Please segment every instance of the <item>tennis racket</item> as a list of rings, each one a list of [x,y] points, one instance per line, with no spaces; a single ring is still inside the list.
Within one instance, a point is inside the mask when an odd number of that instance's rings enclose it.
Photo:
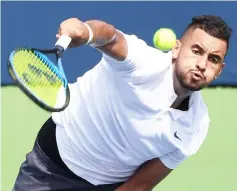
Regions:
[[[58,40],[53,48],[49,49],[38,49],[34,48],[22,47],[16,49],[11,52],[8,61],[8,69],[11,76],[14,81],[18,86],[28,97],[42,108],[50,112],[59,112],[64,110],[68,106],[70,99],[70,93],[66,76],[63,69],[62,62],[61,58],[63,53],[67,48],[71,41],[70,37],[62,35]],[[53,59],[49,59],[52,57],[56,58],[53,63]]]

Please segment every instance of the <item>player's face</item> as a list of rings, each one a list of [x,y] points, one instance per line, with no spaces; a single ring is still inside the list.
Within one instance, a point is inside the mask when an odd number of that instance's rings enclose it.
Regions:
[[[196,91],[200,90],[209,84],[218,76],[219,76],[224,66],[224,58],[227,50],[227,46],[226,42],[220,39],[211,36],[203,30],[197,28],[188,32],[188,34],[181,40],[180,48],[176,48],[176,50],[173,50],[173,56],[175,59],[175,72],[176,76],[180,83],[183,87],[192,91]]]

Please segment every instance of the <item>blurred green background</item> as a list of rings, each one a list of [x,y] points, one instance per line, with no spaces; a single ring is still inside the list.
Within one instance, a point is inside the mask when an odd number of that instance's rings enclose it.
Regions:
[[[236,121],[237,115],[236,111],[237,105],[237,88],[209,88],[202,91],[204,99],[209,109],[211,122],[208,136],[198,153],[187,160],[183,163],[175,170],[159,185],[155,189],[155,191],[229,191],[237,191],[236,173],[237,165],[237,125]],[[2,142],[2,191],[11,191],[20,166],[25,159],[26,154],[31,150],[37,133],[41,126],[50,115],[50,113],[44,111],[33,103],[17,88],[13,86],[1,87],[2,131],[1,144]]]

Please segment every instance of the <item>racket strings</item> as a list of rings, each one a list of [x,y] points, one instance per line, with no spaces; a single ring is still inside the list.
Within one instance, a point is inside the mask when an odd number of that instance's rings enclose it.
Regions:
[[[20,63],[27,63],[23,65],[23,67],[19,64],[16,63],[15,66],[19,66],[19,71],[24,74],[27,74],[29,77],[29,79],[33,79],[27,82],[31,84],[32,85],[47,85],[47,86],[51,84],[56,85],[60,85],[60,83],[56,83],[60,79],[56,78],[55,79],[55,75],[57,78],[58,76],[51,66],[49,66],[45,60],[37,54],[27,51],[27,54],[23,55],[25,60],[22,62]],[[43,78],[38,78],[40,77],[44,77],[41,75],[43,75],[48,79],[46,80]],[[29,70],[26,69],[30,69],[30,73]],[[26,79],[28,78],[23,78]],[[52,74],[53,72],[53,76]]]
[[[48,63],[51,62],[42,54],[31,50],[25,49],[27,50],[22,50],[15,52],[13,60],[15,72],[18,74],[18,79],[29,89],[31,93],[35,96],[41,101],[50,106],[53,107],[55,106],[56,102],[60,89],[63,89],[64,85],[64,81],[58,73],[57,69]]]
[[[48,62],[48,60],[44,55],[43,57],[36,53],[36,54],[38,58],[40,63],[41,62],[45,64],[41,66],[43,66],[43,68],[42,69],[46,71],[48,74],[49,70],[51,74],[52,73],[58,78],[53,77],[52,75],[50,76],[46,76],[51,84],[53,84],[57,82],[58,80],[62,80],[57,73],[55,69],[46,62],[46,59]]]

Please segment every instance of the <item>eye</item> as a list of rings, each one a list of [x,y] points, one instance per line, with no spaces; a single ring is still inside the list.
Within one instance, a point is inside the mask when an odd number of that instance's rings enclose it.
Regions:
[[[201,55],[201,51],[197,49],[192,49],[192,52],[196,55]]]
[[[219,63],[219,60],[216,58],[211,58],[209,59],[212,63],[216,64]]]
[[[210,62],[214,64],[217,64],[221,62],[221,59],[217,58],[219,57],[214,56],[210,56],[209,59]]]

